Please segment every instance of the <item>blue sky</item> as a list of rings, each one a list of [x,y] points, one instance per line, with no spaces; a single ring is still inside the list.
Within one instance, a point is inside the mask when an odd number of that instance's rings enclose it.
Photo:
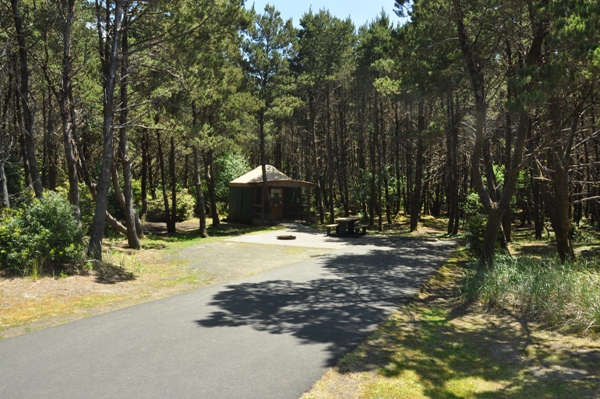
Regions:
[[[394,23],[400,22],[400,18],[396,16],[393,11],[394,7],[394,0],[369,0],[371,1],[357,0],[344,1],[342,0],[310,0],[306,1],[298,0],[246,0],[246,8],[251,8],[254,2],[256,12],[262,12],[266,3],[273,5],[277,10],[281,12],[281,16],[286,20],[291,18],[295,26],[298,27],[301,16],[305,13],[312,7],[313,14],[322,9],[327,9],[332,15],[345,20],[349,15],[357,28],[375,19],[383,9]]]

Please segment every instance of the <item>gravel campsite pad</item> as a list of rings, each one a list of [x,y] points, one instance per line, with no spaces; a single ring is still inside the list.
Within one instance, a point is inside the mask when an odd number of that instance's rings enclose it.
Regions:
[[[248,242],[236,242],[228,240],[223,242],[196,245],[169,256],[168,260],[176,262],[182,262],[197,271],[203,280],[208,280],[212,285],[241,277],[255,274],[278,268],[314,257],[322,256],[332,252],[332,249],[324,248],[313,248],[296,246],[268,244],[258,245]]]

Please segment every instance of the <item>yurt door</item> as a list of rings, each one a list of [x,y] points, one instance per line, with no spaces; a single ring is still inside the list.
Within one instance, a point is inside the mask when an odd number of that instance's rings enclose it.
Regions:
[[[284,214],[283,189],[273,188],[271,190],[271,195],[272,209],[273,219],[277,220],[281,220],[284,218]]]

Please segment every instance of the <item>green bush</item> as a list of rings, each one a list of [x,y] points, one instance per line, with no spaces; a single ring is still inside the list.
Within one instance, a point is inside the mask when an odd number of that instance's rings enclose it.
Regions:
[[[466,236],[468,243],[467,247],[471,252],[474,257],[478,257],[482,254],[483,250],[487,220],[487,217],[482,215],[467,217],[466,226],[467,231]],[[502,242],[504,238],[502,229],[500,229],[497,234],[496,246],[496,250],[502,250]]]
[[[229,183],[233,180],[243,175],[251,170],[248,160],[244,156],[234,153],[226,153],[215,160],[215,189],[217,200],[226,204],[228,203],[229,197]]]
[[[176,213],[177,217],[177,222],[181,222],[192,218],[194,214],[195,203],[195,199],[185,188],[177,191],[177,209]],[[166,221],[164,209],[164,200],[161,192],[157,192],[157,196],[156,199],[148,199],[148,207],[146,215],[146,220],[152,222],[164,222]],[[169,204],[170,202],[170,195],[169,197]]]
[[[484,216],[478,215],[476,216],[472,216],[467,219],[467,230],[466,237],[468,241],[468,245],[467,247],[472,253],[475,257],[479,257],[483,250],[483,246],[485,234],[485,227],[487,220]]]
[[[26,275],[37,275],[44,267],[78,263],[83,259],[84,247],[84,235],[72,215],[72,208],[66,199],[57,192],[47,191],[41,200],[35,198],[18,210],[5,210],[0,217],[0,267],[6,269]]]
[[[479,300],[485,305],[499,310],[507,309],[521,317],[540,322],[549,326],[581,332],[588,330],[600,331],[600,265],[596,259],[594,264],[583,261],[562,264],[558,259],[538,258],[498,256],[495,260],[493,269],[488,270],[481,276],[476,273],[477,267],[475,261],[471,266],[462,287],[465,298],[471,300]]]

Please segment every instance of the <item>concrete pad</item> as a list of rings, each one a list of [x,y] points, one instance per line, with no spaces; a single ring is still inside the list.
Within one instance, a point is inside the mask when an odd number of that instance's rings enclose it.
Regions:
[[[352,245],[352,241],[361,239],[365,237],[351,237],[345,238],[328,236],[324,233],[316,230],[308,231],[299,231],[293,228],[256,234],[251,234],[230,238],[225,241],[257,244],[265,244],[313,248],[334,249],[343,248]],[[283,240],[276,237],[281,236],[286,236],[291,234],[297,238],[291,240],[287,239]]]

